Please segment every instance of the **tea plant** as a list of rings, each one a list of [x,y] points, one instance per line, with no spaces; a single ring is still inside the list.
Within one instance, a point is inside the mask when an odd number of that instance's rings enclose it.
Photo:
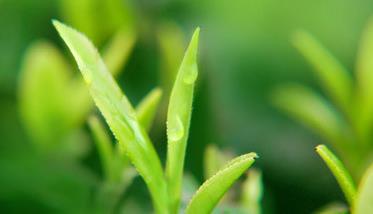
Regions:
[[[149,190],[153,203],[154,208],[157,213],[175,213],[179,211],[184,160],[190,121],[194,84],[198,75],[196,59],[199,33],[199,28],[195,31],[180,67],[170,97],[167,118],[167,127],[168,149],[165,174],[159,158],[132,105],[116,83],[93,45],[85,36],[71,28],[57,21],[53,21],[54,25],[72,53],[84,78],[93,99],[119,143],[119,144],[144,180]],[[252,164],[257,156],[253,153],[248,153],[232,160],[202,185],[192,198],[186,209],[186,213],[206,213],[210,212],[233,183]]]
[[[309,88],[298,84],[291,84],[279,87],[274,93],[273,100],[275,105],[309,127],[335,148],[347,165],[348,171],[339,159],[323,144],[315,148],[317,152],[325,162],[334,175],[340,186],[350,207],[352,213],[372,213],[372,206],[373,180],[372,165],[367,171],[366,169],[372,161],[373,119],[373,102],[371,96],[373,92],[372,82],[373,66],[372,60],[373,54],[373,24],[371,20],[364,33],[360,47],[356,73],[356,83],[345,68],[314,38],[308,33],[301,31],[295,34],[293,42],[296,47],[313,66],[316,75],[331,101],[325,99]],[[360,183],[357,191],[354,182]]]
[[[17,178],[22,185],[10,186],[11,192],[29,195],[36,201],[43,203],[49,208],[67,213],[76,212],[86,213],[92,207],[91,194],[102,195],[100,190],[105,188],[107,182],[101,183],[100,179],[87,167],[82,164],[81,160],[86,157],[90,150],[89,137],[84,129],[85,122],[93,107],[93,103],[81,77],[74,75],[74,69],[68,62],[59,49],[50,42],[42,40],[32,44],[26,51],[20,72],[18,98],[21,118],[26,132],[31,143],[29,152],[11,163],[13,169],[8,177]],[[136,40],[136,35],[131,31],[118,30],[107,43],[103,51],[104,59],[115,76],[120,73],[130,54]],[[129,184],[133,177],[131,173],[126,173],[134,170],[126,160],[123,164],[123,173],[128,175],[127,179]],[[116,185],[113,192],[123,193],[128,185]],[[115,194],[110,200],[109,204],[116,200]],[[25,168],[30,169],[25,172]]]
[[[356,81],[354,82],[349,72],[311,35],[305,32],[301,31],[295,34],[293,43],[315,69],[313,69],[327,95],[332,99],[328,101],[312,90],[305,86],[297,84],[291,84],[279,87],[275,92],[273,98],[275,105],[306,125],[319,135],[326,141],[332,145],[341,156],[350,171],[355,181],[359,179],[362,173],[371,161],[373,144],[373,100],[371,96],[373,93],[372,81],[373,73],[373,64],[371,59],[373,55],[373,22],[371,21],[364,32],[359,51],[356,69]]]

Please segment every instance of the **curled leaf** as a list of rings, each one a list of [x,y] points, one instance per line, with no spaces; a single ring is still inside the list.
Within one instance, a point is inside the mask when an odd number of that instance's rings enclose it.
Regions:
[[[356,190],[355,185],[349,173],[346,169],[341,161],[324,145],[320,145],[316,147],[316,151],[324,161],[330,170],[333,174],[340,186],[346,198],[350,205],[352,205],[354,201],[356,194]]]
[[[186,213],[189,214],[203,214],[210,213],[225,193],[240,176],[251,166],[257,157],[256,153],[249,153],[238,157],[232,160],[228,163],[219,171],[213,176],[206,181],[204,183],[195,194],[191,200],[187,208]]]

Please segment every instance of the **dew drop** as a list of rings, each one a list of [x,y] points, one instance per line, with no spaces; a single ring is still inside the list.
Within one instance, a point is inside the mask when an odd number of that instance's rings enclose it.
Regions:
[[[181,120],[179,116],[177,116],[173,122],[173,123],[169,125],[171,126],[168,130],[168,137],[170,141],[174,142],[180,140],[184,135],[184,128]]]
[[[198,75],[198,71],[197,66],[198,65],[194,64],[192,65],[191,65],[189,69],[184,75],[183,79],[184,83],[189,84],[193,84],[196,80]]]

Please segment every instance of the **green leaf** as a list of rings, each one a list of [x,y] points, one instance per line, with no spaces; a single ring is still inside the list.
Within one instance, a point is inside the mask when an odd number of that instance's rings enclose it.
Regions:
[[[107,66],[109,71],[111,72],[113,76],[117,76],[118,74],[126,63],[128,59],[136,41],[136,36],[134,32],[121,29],[114,36],[111,40],[107,47],[105,49],[103,53],[103,57],[104,61]]]
[[[101,36],[96,27],[95,21],[97,20],[97,0],[78,0],[80,1],[72,0],[60,0],[60,11],[64,19],[68,23],[69,23],[89,36],[95,42],[102,39]]]
[[[159,44],[160,49],[161,63],[161,74],[160,72],[161,80],[161,85],[167,96],[171,90],[176,77],[179,66],[183,57],[185,44],[185,40],[184,35],[181,29],[176,24],[172,23],[163,23],[158,30],[158,36],[157,36]]]
[[[54,146],[58,144],[69,130],[70,125],[70,121],[73,115],[69,113],[67,106],[65,105],[69,100],[69,91],[67,91],[67,85],[70,77],[69,72],[70,68],[58,50],[52,44],[42,41],[33,44],[26,52],[21,70],[19,86],[19,95],[21,115],[28,132],[36,146],[42,149],[46,149]]]
[[[236,158],[227,163],[224,168],[219,171],[212,177],[205,182],[194,195],[189,204],[186,211],[187,214],[201,214],[210,213],[225,193],[233,184],[253,163],[258,156],[254,153],[249,153],[244,155],[243,155]]]
[[[136,111],[139,123],[142,125],[145,130],[149,131],[157,111],[157,108],[161,99],[162,95],[162,90],[158,88],[155,88],[139,103],[136,109]]]
[[[215,145],[213,144],[209,144],[206,148],[204,158],[204,170],[205,178],[207,179],[211,177],[223,166],[231,159],[233,158],[233,156],[226,152],[218,150],[220,149]]]
[[[333,174],[340,186],[349,204],[352,205],[356,195],[356,190],[355,185],[350,175],[339,159],[324,145],[320,145],[316,147],[316,151],[319,155],[324,161],[330,170]]]
[[[112,168],[114,152],[113,154],[113,147],[110,138],[107,134],[104,127],[96,116],[92,116],[88,119],[88,123],[95,139],[95,141],[99,154],[101,160],[101,164],[105,173],[107,179],[112,180],[113,176],[113,168]]]
[[[335,148],[342,150],[346,145],[344,134],[346,134],[344,122],[327,101],[311,90],[303,86],[295,84],[288,84],[290,85],[279,86],[274,92],[272,96],[272,100],[275,106],[286,112],[297,120],[309,127],[315,132],[323,137],[328,141],[332,143]]]
[[[321,81],[322,85],[335,102],[346,114],[350,114],[350,103],[352,100],[353,90],[353,86],[352,79],[346,70],[316,39],[306,32],[300,31],[295,34],[293,42],[296,47],[304,56],[315,69],[316,74]]]
[[[241,203],[241,207],[244,207],[247,212],[247,213],[254,214],[260,214],[261,212],[261,201],[263,193],[263,189],[262,178],[261,172],[255,169],[250,169],[248,173],[247,172],[247,177],[242,186],[242,191],[240,205]]]
[[[167,119],[167,127],[168,147],[166,171],[166,175],[168,186],[171,213],[176,213],[179,208],[184,161],[191,115],[194,85],[198,75],[197,60],[198,39],[199,35],[199,28],[197,28],[194,33],[178,72],[171,94],[169,103]]]
[[[103,61],[100,57],[97,51],[93,45],[84,35],[69,27],[57,21],[52,21],[61,36],[71,51],[77,62],[79,68],[89,89],[90,93],[113,133],[142,177],[149,188],[156,212],[159,213],[167,213],[167,195],[166,184],[161,164],[158,156],[148,136],[145,131],[139,123],[135,111],[127,98],[116,83],[112,76],[108,71]]]
[[[104,52],[104,61],[107,66],[114,77],[117,76],[121,72],[124,65],[129,57],[129,55],[132,50],[135,40],[135,35],[131,32],[124,32],[123,29],[116,33],[110,41]],[[65,104],[70,112],[70,114],[73,118],[71,123],[77,126],[82,124],[86,119],[88,114],[91,110],[93,106],[92,98],[90,97],[89,93],[85,84],[82,80],[82,78],[75,78],[70,80],[67,90],[69,90],[69,101]]]
[[[360,44],[357,60],[357,71],[358,93],[359,102],[357,102],[357,110],[359,122],[359,129],[361,129],[364,135],[364,136],[370,134],[368,133],[371,129],[373,116],[373,99],[370,98],[373,93],[373,72],[372,74],[373,66],[373,19],[369,21],[369,22],[363,34]]]
[[[60,12],[66,22],[88,35],[96,45],[100,45],[119,29],[123,27],[126,31],[133,28],[133,16],[132,9],[127,1],[119,0],[104,0],[106,1],[98,0],[60,0]]]
[[[353,208],[354,214],[360,214],[373,213],[373,202],[372,204],[373,198],[373,165],[371,165],[368,169],[363,176],[361,181],[359,185],[358,191]]]

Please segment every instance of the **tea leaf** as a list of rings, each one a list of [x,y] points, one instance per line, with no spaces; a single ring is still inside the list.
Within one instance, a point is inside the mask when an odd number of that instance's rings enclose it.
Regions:
[[[205,178],[207,179],[211,177],[223,166],[230,160],[233,158],[233,155],[224,151],[219,150],[217,146],[213,144],[209,144],[206,148],[204,158],[204,170]]]
[[[161,164],[158,156],[148,136],[145,131],[139,123],[134,109],[109,72],[94,46],[84,35],[69,27],[57,21],[52,21],[61,36],[71,51],[86,82],[94,101],[106,120],[110,128],[119,142],[126,152],[129,158],[145,181],[150,191],[156,212],[163,213],[167,213],[167,197],[166,184]]]
[[[204,170],[205,178],[207,179],[213,176],[221,167],[221,163],[220,158],[221,154],[218,148],[214,145],[208,145],[206,148],[205,154],[204,157]]]
[[[232,160],[228,163],[219,171],[212,177],[206,181],[204,183],[195,194],[191,200],[187,208],[186,213],[189,214],[200,214],[210,213],[219,201],[224,194],[241,175],[251,166],[257,157],[256,153],[249,153],[238,157]]]
[[[352,205],[356,195],[356,189],[353,181],[350,175],[339,159],[324,145],[320,145],[316,147],[316,151],[324,161],[333,174],[340,186],[346,198],[350,205]]]
[[[56,145],[68,131],[70,127],[70,122],[74,115],[69,112],[67,106],[65,105],[68,101],[69,93],[66,86],[70,77],[69,72],[69,66],[60,53],[58,49],[48,42],[43,41],[35,43],[27,50],[21,70],[19,89],[19,96],[22,118],[33,142],[42,149],[46,149]]]
[[[104,61],[107,66],[109,71],[111,72],[113,76],[117,76],[120,71],[126,63],[133,48],[136,41],[136,36],[134,32],[130,31],[125,31],[124,29],[120,29],[114,36],[111,40],[107,47],[105,49],[103,53],[103,57]]]
[[[159,27],[158,32],[158,40],[160,48],[161,60],[161,74],[160,72],[161,78],[162,86],[167,96],[171,90],[177,74],[177,72],[184,54],[184,35],[182,31],[176,24],[170,23],[164,23]]]
[[[359,121],[360,119],[359,129],[362,129],[363,134],[365,135],[369,134],[370,128],[372,124],[373,114],[373,99],[370,98],[373,93],[373,76],[372,72],[373,68],[373,18],[369,23],[364,32],[361,41],[357,59],[357,69],[358,93],[359,98],[358,107]]]
[[[68,23],[87,35],[96,45],[101,45],[103,41],[107,40],[109,36],[115,33],[116,30],[122,28],[127,31],[133,28],[133,14],[130,5],[127,1],[117,0],[104,0],[106,1],[98,0],[60,0],[60,11],[64,19]]]
[[[294,84],[279,87],[275,90],[272,99],[274,105],[286,112],[291,116],[297,119],[332,143],[337,149],[345,146],[344,138],[342,137],[344,133],[344,124],[337,114],[332,108],[329,103],[311,90],[303,86]]]
[[[247,177],[242,186],[241,202],[240,203],[242,207],[244,207],[247,212],[247,213],[254,214],[260,214],[261,212],[261,205],[260,205],[263,193],[262,176],[261,172],[255,169],[250,169],[248,173],[247,172]]]
[[[320,80],[323,86],[327,92],[334,100],[339,107],[348,114],[350,110],[350,104],[352,96],[353,90],[353,85],[351,77],[345,69],[324,47],[314,38],[309,34],[305,32],[301,31],[297,33],[296,32],[293,42],[297,48],[304,56],[315,69],[316,74]]]
[[[139,123],[142,125],[145,130],[149,130],[150,129],[155,116],[157,111],[157,108],[161,99],[162,94],[162,90],[158,88],[155,88],[139,103],[136,109],[136,111]]]
[[[113,159],[112,159],[114,155],[113,148],[110,138],[107,134],[104,127],[96,116],[92,116],[88,119],[88,123],[95,139],[95,141],[99,154],[102,166],[105,173],[107,179],[112,180],[114,176],[112,169]]]
[[[171,212],[175,214],[178,210],[180,201],[182,178],[184,161],[191,115],[194,86],[198,74],[197,65],[197,53],[199,32],[199,28],[197,28],[194,33],[178,72],[171,94],[169,103],[167,119],[167,127],[168,147],[166,171],[166,176],[168,184],[169,198],[171,205]]]
[[[97,20],[96,6],[97,2],[96,0],[78,0],[80,1],[72,0],[60,0],[60,5],[61,13],[64,19],[68,23],[79,29],[91,38],[95,42],[102,39],[101,36],[96,27],[95,21]]]
[[[372,204],[373,198],[373,165],[371,165],[365,173],[359,185],[358,191],[353,208],[354,214],[360,214],[373,213],[373,202]]]

